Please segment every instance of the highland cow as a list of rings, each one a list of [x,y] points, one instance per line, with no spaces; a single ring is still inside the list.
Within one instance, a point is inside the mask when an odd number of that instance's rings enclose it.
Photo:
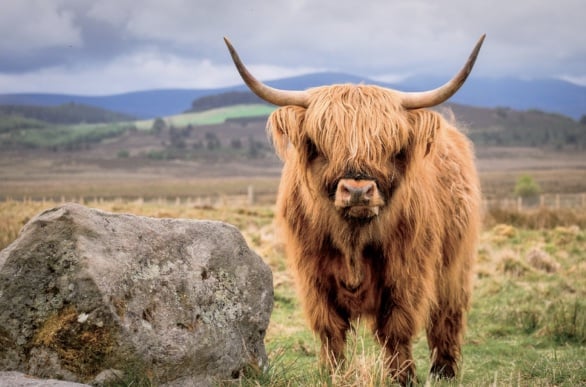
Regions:
[[[277,221],[282,229],[286,250],[309,324],[322,342],[321,357],[326,363],[336,365],[342,360],[347,332],[357,318],[371,322],[373,333],[386,350],[389,373],[404,385],[416,380],[412,355],[412,338],[425,326],[432,359],[431,373],[439,377],[451,378],[456,375],[472,288],[472,269],[480,220],[480,192],[471,143],[455,126],[436,112],[425,109],[443,103],[458,90],[470,73],[484,39],[483,34],[464,66],[453,79],[437,89],[423,92],[402,92],[372,85],[348,84],[317,87],[302,91],[279,90],[263,84],[250,74],[227,39],[226,43],[241,76],[250,89],[261,98],[280,107],[269,116],[268,130],[277,152],[284,164],[277,202]]]

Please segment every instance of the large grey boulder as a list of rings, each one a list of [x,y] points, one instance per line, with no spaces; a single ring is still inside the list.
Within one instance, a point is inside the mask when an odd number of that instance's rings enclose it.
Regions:
[[[119,375],[124,372],[140,372],[157,384],[180,382],[186,385],[206,385],[213,381],[238,377],[246,366],[263,367],[267,361],[263,341],[273,304],[272,275],[270,269],[247,245],[237,229],[223,222],[152,218],[108,213],[74,204],[66,204],[39,214],[24,227],[17,240],[0,253],[0,371],[15,370],[39,377],[90,383],[100,374]]]

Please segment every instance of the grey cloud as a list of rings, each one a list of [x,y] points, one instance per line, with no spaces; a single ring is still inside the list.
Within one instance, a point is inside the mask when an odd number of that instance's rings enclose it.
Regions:
[[[243,2],[224,0],[143,0],[104,0],[97,2],[89,0],[4,0],[0,17],[0,35],[8,37],[0,42],[0,75],[23,73],[53,67],[75,69],[104,66],[118,62],[120,58],[143,52],[155,52],[187,62],[202,61],[217,66],[226,66],[230,64],[222,39],[225,34],[230,37],[248,64],[284,68],[321,68],[368,76],[423,73],[441,75],[453,72],[460,66],[478,37],[484,32],[488,35],[477,66],[477,73],[484,76],[539,77],[565,76],[583,80],[586,76],[586,46],[583,42],[583,16],[586,12],[586,3],[582,0],[561,0],[550,2],[495,0],[490,2],[415,0],[374,0],[362,3],[351,0],[280,0],[272,1],[250,0]]]

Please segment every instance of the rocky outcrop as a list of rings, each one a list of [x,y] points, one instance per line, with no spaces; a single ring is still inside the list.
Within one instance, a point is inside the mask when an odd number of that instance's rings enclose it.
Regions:
[[[67,204],[39,214],[24,227],[17,240],[0,253],[0,370],[15,370],[39,377],[89,383],[109,369],[115,375],[138,371],[157,384],[172,383],[177,380],[194,385],[207,385],[211,380],[237,378],[246,366],[262,367],[267,363],[263,341],[273,303],[272,275],[267,265],[249,248],[236,228],[221,222],[150,218],[104,212],[73,204]]]

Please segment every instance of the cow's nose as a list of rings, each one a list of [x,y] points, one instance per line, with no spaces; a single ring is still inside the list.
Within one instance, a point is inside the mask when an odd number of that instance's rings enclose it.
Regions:
[[[375,194],[376,188],[376,183],[372,180],[341,179],[338,184],[336,195],[339,199],[351,205],[364,204],[368,204]]]

